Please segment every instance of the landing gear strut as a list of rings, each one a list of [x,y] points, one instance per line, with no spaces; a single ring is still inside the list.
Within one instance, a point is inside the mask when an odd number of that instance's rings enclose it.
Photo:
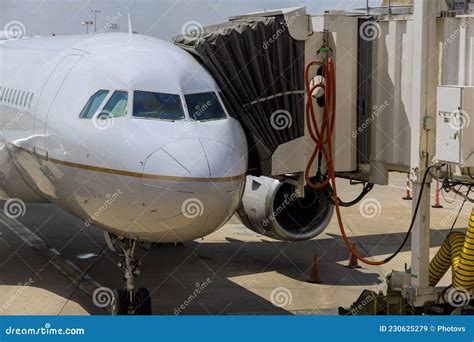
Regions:
[[[114,297],[110,306],[112,315],[151,315],[151,301],[149,291],[145,288],[135,289],[134,277],[139,275],[140,273],[139,267],[141,266],[141,262],[135,258],[135,252],[138,244],[137,240],[126,238],[116,238],[121,251],[120,256],[120,261],[118,265],[124,273],[124,279],[126,282],[126,287],[123,289],[116,289],[113,291]]]

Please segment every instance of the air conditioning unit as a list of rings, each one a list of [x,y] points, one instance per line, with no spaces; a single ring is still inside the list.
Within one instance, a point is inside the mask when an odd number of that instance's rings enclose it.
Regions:
[[[474,87],[462,86],[439,86],[437,100],[436,153],[436,159],[439,161],[457,165],[461,167],[474,167],[474,122],[471,122],[474,117]]]

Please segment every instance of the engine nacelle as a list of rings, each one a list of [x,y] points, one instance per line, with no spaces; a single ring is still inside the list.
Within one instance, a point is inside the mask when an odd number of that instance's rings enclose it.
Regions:
[[[323,232],[330,222],[334,209],[327,195],[322,192],[326,190],[318,191],[306,188],[304,198],[300,198],[292,185],[267,177],[260,177],[248,176],[243,197],[237,213],[243,224],[252,231],[276,239],[286,241],[298,241],[311,239]]]

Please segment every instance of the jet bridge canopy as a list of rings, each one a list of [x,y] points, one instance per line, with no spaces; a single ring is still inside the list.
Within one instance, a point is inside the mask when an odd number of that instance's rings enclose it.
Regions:
[[[222,95],[231,114],[241,122],[247,135],[250,146],[257,146],[249,151],[249,169],[251,173],[267,175],[271,175],[271,158],[278,146],[304,135],[304,84],[305,42],[293,38],[288,25],[289,17],[282,14],[271,16],[252,16],[236,18],[226,23],[207,27],[190,35],[174,37],[174,43],[192,54],[210,71],[222,90]],[[294,12],[294,19],[300,18],[299,12]],[[306,17],[305,13],[300,15]]]

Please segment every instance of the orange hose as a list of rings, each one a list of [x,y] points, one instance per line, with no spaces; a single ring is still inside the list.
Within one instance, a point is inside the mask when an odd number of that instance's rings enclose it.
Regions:
[[[307,95],[306,116],[306,120],[307,126],[310,136],[316,145],[305,170],[305,180],[308,186],[313,189],[320,190],[327,187],[331,182],[332,190],[332,195],[340,231],[346,246],[352,255],[362,262],[368,265],[377,266],[385,264],[386,260],[378,261],[372,261],[358,255],[347,236],[342,219],[337,192],[336,178],[333,160],[333,135],[335,126],[336,112],[336,86],[333,60],[330,57],[327,62],[313,61],[306,66],[304,76]],[[326,161],[326,165],[328,176],[322,183],[315,184],[311,181],[310,176],[311,168],[316,158],[320,152]],[[315,90],[321,88],[325,93],[325,108],[324,106],[321,128],[318,124],[313,102],[312,95]],[[309,72],[314,65],[319,65],[323,67],[323,77],[326,81],[326,84],[316,84],[311,86],[309,79]]]

